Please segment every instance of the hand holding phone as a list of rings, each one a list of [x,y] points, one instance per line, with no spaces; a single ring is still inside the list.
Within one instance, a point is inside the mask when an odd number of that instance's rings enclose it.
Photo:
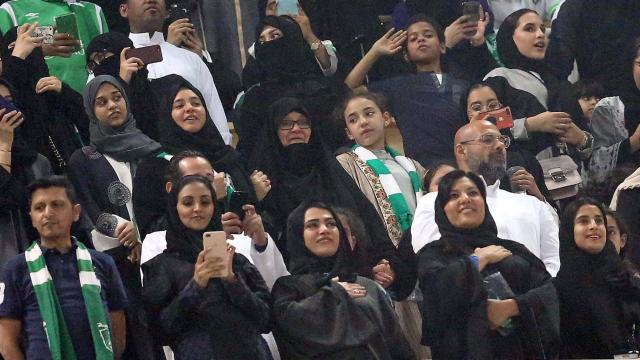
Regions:
[[[228,265],[228,246],[226,240],[226,235],[224,231],[214,231],[212,232],[205,232],[203,235],[203,247],[205,251],[204,259],[210,278],[224,278],[228,277],[230,268]]]
[[[244,220],[245,212],[242,207],[247,204],[250,204],[249,199],[249,193],[244,191],[234,191],[231,195],[227,204],[226,211],[234,213],[240,217],[240,220]]]
[[[71,36],[75,40],[80,40],[79,33],[77,23],[77,19],[75,13],[67,14],[55,17],[54,19],[56,26],[56,32],[59,34],[67,34]],[[78,41],[74,46],[74,52],[79,50],[81,45]],[[66,40],[70,40],[67,36]]]
[[[278,0],[277,5],[277,12],[276,12],[278,16],[283,15],[297,15],[298,13],[298,1],[296,0]]]
[[[163,58],[160,46],[158,45],[152,45],[147,47],[133,48],[127,49],[124,54],[125,59],[136,58],[140,59],[146,66],[153,63],[163,62]]]
[[[481,113],[476,116],[476,120],[486,120],[493,123],[500,130],[513,128],[514,124],[513,119],[509,106],[495,110]]]

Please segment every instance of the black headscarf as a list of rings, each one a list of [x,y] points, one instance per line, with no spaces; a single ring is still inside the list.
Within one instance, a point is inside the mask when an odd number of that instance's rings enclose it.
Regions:
[[[126,93],[124,89],[116,78],[108,75],[101,75],[91,80],[87,85],[83,94],[85,110],[90,120],[89,128],[91,145],[100,153],[108,155],[121,162],[130,162],[138,160],[145,156],[158,152],[162,146],[144,134],[136,127],[136,121],[130,110],[131,106]],[[123,124],[115,128],[105,124],[96,117],[95,112],[95,103],[98,92],[101,86],[106,83],[113,85],[121,94],[126,104],[127,118]]]
[[[356,274],[366,276],[370,273],[359,273],[367,267],[365,266],[358,266],[359,264],[355,264],[351,248],[348,242],[344,228],[334,210],[329,206],[320,202],[306,201],[299,206],[289,215],[287,223],[287,235],[288,241],[287,246],[290,258],[289,266],[289,270],[292,275],[299,275],[317,273],[324,275],[322,281],[325,282],[336,276]],[[329,211],[336,221],[339,232],[340,240],[339,246],[335,255],[328,257],[320,257],[314,254],[306,247],[304,239],[304,219],[306,211],[311,208],[321,208]]]
[[[321,76],[319,69],[312,52],[304,39],[301,29],[294,19],[288,16],[267,16],[258,24],[256,34],[257,40],[265,26],[271,26],[281,30],[284,36],[278,39],[262,43],[256,43],[255,48],[255,56],[256,62],[261,74],[261,83],[268,82],[295,82],[314,77]]]
[[[30,124],[26,117],[22,124],[14,130],[14,137],[11,152],[12,165],[30,165],[36,160],[37,154],[36,150],[25,140],[23,126]],[[4,77],[0,77],[0,84],[6,86],[14,99],[13,104],[20,110],[22,105],[16,102],[16,91],[12,84]],[[22,116],[25,116],[24,112]]]
[[[230,146],[225,144],[221,135],[212,120],[201,92],[185,79],[178,75],[169,75],[152,81],[151,87],[159,105],[157,128],[159,141],[165,150],[174,155],[187,150],[194,150],[203,154],[211,164],[216,171],[222,171],[227,173],[232,177],[236,190],[248,191],[253,194],[253,188],[247,174],[245,163],[237,151]],[[206,112],[206,119],[203,127],[198,133],[189,133],[178,126],[172,118],[173,103],[179,91],[184,88],[190,89],[199,97]]]
[[[530,59],[521,54],[518,49],[513,38],[516,29],[520,18],[527,13],[538,13],[530,9],[520,9],[509,15],[502,23],[496,36],[496,40],[498,53],[501,60],[508,68],[537,73],[540,77],[548,92],[548,104],[541,104],[546,106],[549,111],[563,111],[569,113],[573,121],[582,129],[586,129],[586,124],[572,86],[568,81],[559,80],[552,72],[543,59],[539,60]]]
[[[609,357],[614,354],[625,350],[626,341],[631,333],[631,324],[639,319],[631,313],[637,313],[640,290],[632,284],[631,279],[611,242],[607,240],[603,249],[597,254],[590,254],[578,248],[575,242],[574,233],[575,218],[580,208],[585,205],[595,205],[600,209],[606,229],[607,225],[606,213],[602,204],[591,198],[579,198],[566,207],[561,219],[559,238],[560,238],[560,256],[561,266],[555,281],[560,300],[561,325],[563,329],[563,336],[571,340],[567,342],[583,342],[584,348],[572,350],[584,352],[580,356],[591,357]],[[570,339],[578,333],[584,330],[586,316],[592,332],[589,339]]]
[[[276,231],[285,231],[284,221],[294,209],[306,200],[318,200],[330,205],[348,208],[367,221],[365,225],[371,241],[368,253],[372,256],[370,260],[375,261],[386,258],[391,262],[395,270],[400,269],[404,265],[395,261],[395,250],[376,211],[335,158],[325,147],[314,120],[310,117],[311,135],[307,144],[293,144],[283,148],[278,137],[278,126],[281,120],[292,111],[308,114],[300,100],[293,98],[284,98],[275,102],[269,109],[270,118],[266,121],[250,161],[248,168],[262,171],[270,177],[272,189],[262,203],[263,207],[273,214]],[[283,255],[287,256],[286,236],[283,236],[278,245]]]
[[[185,79],[178,75],[169,75],[152,81],[152,87],[156,96],[159,105],[158,114],[158,122],[157,126],[159,135],[158,137],[160,142],[170,153],[175,154],[185,150],[196,150],[204,154],[207,159],[213,163],[222,158],[233,149],[225,144],[221,135],[213,122],[207,109],[202,95],[198,89]],[[176,124],[172,117],[173,102],[179,91],[184,88],[190,89],[201,99],[203,107],[205,107],[206,115],[205,123],[202,129],[196,133],[190,133],[185,131]]]
[[[87,62],[90,55],[95,52],[110,52],[115,54],[105,59],[97,66],[93,70],[94,76],[105,75],[118,76],[120,64],[120,53],[125,47],[134,48],[132,41],[124,34],[116,32],[109,32],[97,36],[92,39],[85,51],[87,58]]]
[[[178,197],[179,193],[186,185],[197,182],[205,185],[210,191],[213,199],[215,198],[215,194],[210,182],[204,177],[197,175],[189,175],[181,178],[172,188],[172,190],[169,194],[166,215],[168,225],[166,235],[167,248],[164,252],[174,254],[187,262],[195,263],[198,255],[203,250],[202,237],[203,233],[207,231],[212,231],[221,230],[215,216],[213,216],[207,227],[201,231],[189,229],[184,225],[180,219],[177,211]]]
[[[442,178],[438,188],[438,194],[434,205],[435,215],[435,221],[438,226],[441,236],[440,240],[433,242],[434,246],[443,246],[447,249],[458,252],[462,254],[472,254],[475,248],[497,245],[502,246],[517,255],[523,258],[531,264],[546,272],[546,268],[542,261],[529,251],[522,245],[513,241],[501,239],[497,235],[497,227],[488,207],[486,199],[486,189],[484,183],[476,174],[459,170],[455,170]],[[454,184],[460,179],[465,177],[471,180],[478,188],[484,200],[485,216],[482,224],[476,228],[470,229],[463,229],[455,227],[449,220],[444,209],[449,200],[449,195]]]

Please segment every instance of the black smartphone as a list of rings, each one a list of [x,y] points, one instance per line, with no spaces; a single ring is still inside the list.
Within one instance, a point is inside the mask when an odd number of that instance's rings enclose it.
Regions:
[[[467,1],[462,3],[462,15],[464,16],[468,16],[470,22],[476,22],[480,21],[481,9],[481,4],[477,1]]]
[[[193,23],[193,7],[190,2],[184,1],[178,1],[169,5],[169,25],[177,20],[185,18],[189,19],[189,23]]]
[[[14,110],[19,111],[12,102],[8,100],[1,96],[0,97],[0,109],[6,109],[5,114]]]
[[[227,208],[227,212],[232,212],[238,215],[242,221],[244,219],[245,211],[241,208],[245,205],[250,204],[249,197],[249,193],[244,191],[236,191],[232,192],[228,201]]]

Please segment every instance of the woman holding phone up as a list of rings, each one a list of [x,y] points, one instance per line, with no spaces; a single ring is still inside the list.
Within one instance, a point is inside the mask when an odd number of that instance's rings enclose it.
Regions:
[[[229,247],[224,258],[212,253],[211,249],[203,250],[203,233],[221,228],[213,220],[215,193],[208,179],[197,175],[190,175],[180,179],[169,194],[167,217],[168,228],[166,234],[167,250],[143,265],[144,279],[143,296],[150,312],[150,317],[162,335],[163,344],[171,347],[177,359],[268,359],[267,350],[259,334],[268,331],[271,315],[269,290],[257,269],[243,256],[236,254],[234,247]]]

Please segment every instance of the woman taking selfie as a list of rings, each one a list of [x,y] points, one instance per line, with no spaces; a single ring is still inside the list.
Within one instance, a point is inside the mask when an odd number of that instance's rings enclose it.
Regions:
[[[269,331],[270,317],[270,297],[268,288],[257,269],[243,256],[236,254],[233,247],[228,247],[224,257],[203,249],[203,234],[207,231],[220,230],[220,225],[212,221],[215,201],[215,193],[208,179],[200,176],[184,176],[173,188],[169,196],[167,211],[168,228],[166,233],[167,249],[143,265],[144,279],[143,295],[150,311],[150,319],[154,319],[164,338],[163,344],[168,344],[174,352],[176,359],[268,359],[266,347],[259,334]]]
[[[483,182],[477,175],[457,170],[444,176],[439,184],[435,207],[435,219],[442,235],[441,239],[427,245],[418,254],[418,274],[424,299],[423,314],[423,344],[430,346],[434,359],[453,359],[458,358],[495,359],[550,358],[557,354],[559,344],[558,303],[554,287],[543,263],[523,246],[515,242],[498,238],[496,225],[486,205],[486,190]]]

